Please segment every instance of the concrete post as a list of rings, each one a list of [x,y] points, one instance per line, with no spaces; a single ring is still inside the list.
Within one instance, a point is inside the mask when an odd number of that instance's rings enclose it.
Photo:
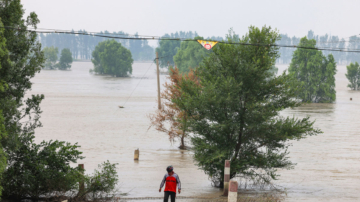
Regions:
[[[237,202],[238,185],[237,181],[231,180],[229,184],[229,191],[228,198],[228,202]]]
[[[225,164],[224,177],[224,191],[223,195],[226,196],[228,196],[228,192],[230,177],[230,160],[225,160]]]
[[[136,149],[134,152],[134,160],[139,160],[139,149]]]

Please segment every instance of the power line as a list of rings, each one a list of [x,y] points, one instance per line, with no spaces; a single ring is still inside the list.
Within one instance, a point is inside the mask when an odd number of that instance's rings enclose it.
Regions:
[[[150,37],[141,37],[143,38],[138,37],[136,38],[132,37],[128,37],[110,36],[96,34],[86,33],[73,32],[53,31],[46,31],[30,30],[18,28],[8,27],[0,27],[0,28],[11,29],[22,31],[34,32],[39,33],[53,33],[70,34],[83,35],[88,36],[99,37],[115,39],[119,39],[138,40],[163,40],[184,41],[198,41],[195,39],[190,39],[172,38],[168,38],[154,37],[156,36]],[[353,49],[339,48],[323,47],[319,48],[315,47],[308,47],[293,45],[286,45],[272,44],[248,43],[232,42],[218,41],[214,41],[216,42],[224,44],[242,45],[247,46],[261,46],[270,47],[297,48],[313,50],[335,51],[342,52],[347,52],[360,53],[360,49]]]
[[[64,30],[56,29],[40,28],[29,28],[35,31],[38,30],[53,31],[54,33],[61,32],[70,32],[83,33],[96,34],[113,35],[125,36],[129,36],[140,37],[138,36],[145,37],[157,37],[159,36],[142,35],[134,34],[130,34],[124,33],[122,34],[114,32],[113,33],[107,32],[109,33],[101,32],[92,32],[84,30],[83,31],[79,30],[80,31],[70,30]]]

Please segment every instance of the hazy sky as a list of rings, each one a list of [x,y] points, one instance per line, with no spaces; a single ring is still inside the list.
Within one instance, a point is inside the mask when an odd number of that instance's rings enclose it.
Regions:
[[[360,0],[264,0],[260,1],[250,0],[168,0],[21,0],[27,13],[35,11],[41,20],[39,28],[66,29],[85,29],[89,31],[122,31],[132,34],[137,32],[141,35],[149,35],[160,36],[166,33],[178,31],[197,31],[199,35],[206,37],[211,36],[224,36],[232,26],[236,33],[243,35],[250,25],[261,26],[266,24],[278,29],[282,33],[286,33],[291,36],[305,36],[311,28],[318,36],[327,33],[341,37],[347,37],[360,34],[359,20],[360,16]]]

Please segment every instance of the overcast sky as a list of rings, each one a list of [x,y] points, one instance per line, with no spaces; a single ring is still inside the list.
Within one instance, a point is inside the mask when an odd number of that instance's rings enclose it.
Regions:
[[[286,33],[291,36],[305,36],[311,28],[317,36],[327,33],[341,37],[347,37],[360,34],[359,20],[360,16],[360,0],[264,0],[260,1],[252,0],[160,0],[21,0],[27,13],[34,11],[38,14],[40,21],[39,28],[65,29],[66,30],[73,29],[77,30],[82,29],[89,31],[122,31],[132,34],[137,32],[141,35],[149,35],[160,36],[164,34],[179,31],[197,31],[200,36],[224,36],[232,26],[236,33],[243,35],[250,25],[260,26],[269,25],[277,29],[282,33]]]

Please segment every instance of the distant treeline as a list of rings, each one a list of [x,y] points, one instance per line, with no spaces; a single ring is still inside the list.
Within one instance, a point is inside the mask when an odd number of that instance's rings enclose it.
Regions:
[[[333,36],[326,34],[321,36],[315,35],[313,31],[309,30],[307,36],[308,39],[315,39],[317,43],[316,44],[316,48],[322,48],[345,49],[345,48],[352,49],[356,49],[360,50],[360,38],[355,35],[347,38],[341,38],[341,39],[337,36]],[[345,52],[333,51],[322,51],[324,55],[332,54],[338,64],[348,64],[351,62],[360,62],[360,54],[358,53]],[[293,53],[297,48],[280,48],[280,52],[281,56],[277,61],[279,63],[289,64],[291,61]],[[299,45],[300,39],[304,36],[298,37],[290,37],[286,34],[281,34],[281,40],[276,44],[283,45]]]
[[[96,37],[94,36],[52,33],[50,34],[40,34],[39,38],[43,48],[51,46],[58,47],[60,50],[66,48],[70,49],[75,59],[90,59],[92,58],[91,54],[97,44],[107,39],[107,38]],[[322,36],[316,35],[311,29],[307,35],[307,39],[315,39],[317,43],[316,47],[321,48],[343,48],[356,49],[360,50],[360,38],[355,35],[348,38],[340,38],[337,36],[333,36],[326,34]],[[115,39],[131,51],[133,59],[136,61],[148,61],[153,60],[155,56],[155,52],[154,48],[148,45],[148,40]],[[351,62],[360,62],[360,54],[358,53],[327,51],[322,51],[326,55],[332,53],[335,59],[338,64],[347,64]],[[281,57],[276,61],[279,63],[289,64],[291,61],[293,52],[297,49],[294,48],[280,48]],[[166,34],[161,38],[181,38],[185,39],[194,38],[198,36],[197,32],[191,32],[180,31],[174,33]],[[303,36],[297,37],[291,37],[286,34],[281,34],[281,40],[276,44],[283,45],[298,45],[298,44]],[[107,36],[121,36],[137,38],[142,38],[136,33],[135,35],[131,35],[122,31],[112,33],[106,31],[98,33]],[[208,39],[221,41],[225,38],[216,36],[206,38]],[[79,32],[87,33],[87,30],[79,30]],[[178,47],[180,47],[180,40],[178,43]]]
[[[42,48],[52,46],[56,47],[60,50],[66,48],[70,49],[72,53],[73,58],[78,59],[83,59],[88,60],[92,58],[92,53],[98,43],[108,39],[109,38],[98,37],[86,35],[76,34],[78,35],[72,34],[53,33],[49,34],[42,34],[38,35],[39,40],[42,44]],[[132,58],[137,61],[147,61],[152,60],[155,56],[154,48],[148,45],[148,40],[138,40],[120,39],[116,39],[116,41],[120,42],[123,46],[130,50],[132,54]],[[98,35],[111,36],[140,38],[137,33],[133,35],[120,31],[111,33],[107,31],[98,33]],[[85,30],[80,30],[77,32],[85,33],[89,33]]]

